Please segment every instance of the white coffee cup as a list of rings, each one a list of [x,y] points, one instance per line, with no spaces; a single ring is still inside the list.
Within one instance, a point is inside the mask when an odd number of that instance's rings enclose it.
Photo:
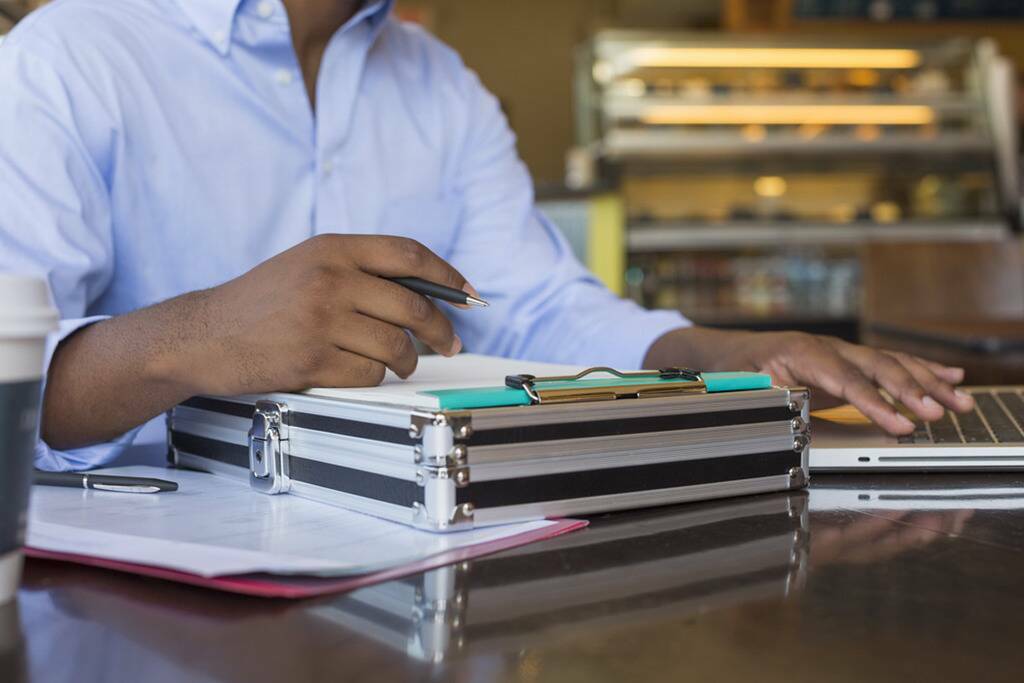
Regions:
[[[46,335],[57,329],[58,312],[51,306],[47,283],[39,278],[0,273],[0,604],[7,602],[15,595],[20,578],[23,559],[22,552],[36,436],[38,429]]]

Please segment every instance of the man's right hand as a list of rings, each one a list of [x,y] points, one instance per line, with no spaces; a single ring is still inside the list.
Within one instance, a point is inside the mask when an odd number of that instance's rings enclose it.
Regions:
[[[211,290],[202,314],[205,334],[189,352],[171,361],[205,368],[195,393],[229,394],[304,389],[313,386],[373,386],[380,382],[387,367],[403,378],[411,374],[417,365],[417,352],[406,329],[437,353],[454,356],[462,347],[448,319],[431,300],[383,278],[411,276],[469,292],[474,291],[458,271],[421,244],[408,238],[331,234],[314,237],[265,262],[240,277]]]
[[[390,281],[388,277],[417,277],[477,295],[460,273],[420,243],[399,237],[330,234],[314,237],[274,257],[234,280],[210,289],[194,292],[84,328],[61,342],[51,363],[44,402],[43,436],[52,447],[69,448],[111,439],[195,394],[229,395],[303,389],[314,386],[370,386],[380,383],[387,367],[404,378],[415,370],[418,355],[407,330],[439,354],[453,355],[462,348],[449,320],[432,301]]]

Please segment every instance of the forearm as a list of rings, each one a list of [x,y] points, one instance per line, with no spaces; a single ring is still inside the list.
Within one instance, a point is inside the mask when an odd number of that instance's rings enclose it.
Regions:
[[[654,368],[676,366],[684,366],[702,370],[744,369],[738,366],[726,368],[722,364],[725,358],[730,359],[730,364],[735,365],[737,361],[737,354],[742,355],[738,342],[749,333],[694,326],[672,330],[659,338],[650,346],[644,359],[643,368]]]
[[[200,374],[183,370],[190,366],[189,356],[205,326],[208,292],[193,292],[147,308],[90,325],[67,338],[58,347],[50,363],[43,404],[41,436],[53,448],[65,450],[111,440],[161,413],[177,403],[198,392]]]
[[[462,275],[422,245],[406,238],[352,235],[322,235],[310,239],[262,263],[244,275],[211,289],[189,293],[159,304],[89,326],[63,340],[51,361],[43,407],[42,438],[53,448],[62,450],[111,440],[195,394],[232,395],[299,390],[313,386],[372,386],[380,383],[387,367],[403,378],[416,369],[417,355],[406,329],[439,354],[456,354],[460,343],[447,319],[431,301],[387,279],[393,277],[416,277],[457,289],[472,290]]]

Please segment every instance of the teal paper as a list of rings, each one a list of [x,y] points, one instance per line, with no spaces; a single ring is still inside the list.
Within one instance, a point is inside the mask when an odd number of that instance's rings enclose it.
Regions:
[[[453,410],[528,405],[532,402],[523,390],[506,387],[490,387],[488,388],[439,390],[418,392],[422,394],[437,397],[440,409],[445,410]]]
[[[420,392],[421,394],[436,397],[442,410],[455,410],[529,405],[531,401],[525,391],[502,386],[482,388],[437,390]],[[771,379],[769,375],[749,372],[701,373],[709,393],[766,389],[771,387]],[[660,382],[671,383],[685,382],[689,380],[650,378],[626,378],[583,380],[560,382],[544,382],[543,387],[550,389],[570,388],[581,385],[598,387],[656,383]]]
[[[772,382],[770,375],[747,372],[714,372],[712,373],[702,373],[701,377],[705,382],[709,393],[745,390],[758,390],[771,388]]]

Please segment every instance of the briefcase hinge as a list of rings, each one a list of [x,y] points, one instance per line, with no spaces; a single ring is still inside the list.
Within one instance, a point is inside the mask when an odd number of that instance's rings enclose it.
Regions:
[[[806,472],[803,467],[792,467],[788,473],[790,481],[790,488],[794,489],[798,489],[806,487],[808,483],[808,477]]]
[[[798,416],[793,418],[790,422],[791,431],[792,431],[794,435],[798,435],[807,434],[809,427],[806,421],[802,417]]]
[[[425,456],[422,444],[417,444],[414,448],[414,463],[418,465],[426,463],[431,466],[451,468],[465,465],[467,461],[467,447],[463,444],[456,444],[446,453],[439,456],[436,455],[429,458]]]
[[[434,531],[443,531],[472,528],[474,524],[474,507],[472,503],[463,503],[455,505],[448,514],[447,519],[438,519],[430,517],[427,507],[416,500],[413,504],[413,526]]]
[[[809,400],[809,390],[803,387],[790,387],[788,391],[789,395],[789,400],[788,407],[791,413],[797,415],[804,416],[805,411],[805,407]]]
[[[253,489],[268,494],[277,494],[286,492],[290,489],[289,466],[289,455],[288,408],[285,404],[264,400],[256,401],[251,427],[248,434],[250,485]]]
[[[410,438],[415,440],[424,441],[426,435],[430,428],[436,428],[442,430],[450,429],[453,442],[463,441],[469,438],[473,432],[470,415],[466,412],[432,412],[420,413],[411,414],[410,424],[408,432]]]
[[[463,488],[470,483],[470,469],[467,465],[458,467],[421,467],[417,469],[416,476],[416,484],[422,487],[425,486],[429,480],[452,480],[457,488]]]

